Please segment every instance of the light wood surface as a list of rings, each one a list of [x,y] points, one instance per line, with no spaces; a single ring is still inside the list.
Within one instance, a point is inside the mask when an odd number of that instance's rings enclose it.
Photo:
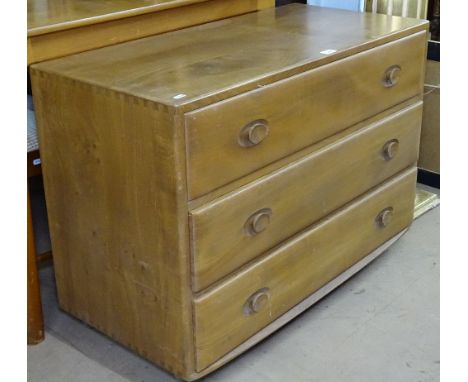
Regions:
[[[374,260],[381,255],[399,239],[403,235],[407,232],[407,228],[390,239],[359,261],[341,273],[335,278],[313,293],[285,313],[280,316],[272,322],[227,353],[211,365],[200,372],[193,373],[189,380],[195,380],[205,376],[229,362],[272,334],[293,319],[312,306]]]
[[[417,168],[413,167],[329,217],[312,228],[302,233],[275,249],[253,265],[240,271],[224,282],[195,298],[195,340],[197,359],[197,370],[203,369],[306,297],[358,261],[377,247],[409,225],[413,217],[416,178]],[[251,314],[245,312],[244,305],[251,295],[262,289],[268,289],[269,301],[261,311]],[[377,226],[375,219],[384,208],[393,207],[393,220],[384,228]]]
[[[189,197],[194,198],[313,143],[334,134],[347,127],[420,93],[423,85],[424,50],[425,31],[414,35],[321,67],[239,96],[190,113],[186,116],[188,181]],[[239,137],[244,126],[256,120],[263,120],[269,127],[269,132],[262,142],[250,147],[240,144]],[[395,64],[401,68],[400,79],[394,87],[387,87],[383,84],[385,72]]]
[[[274,6],[274,0],[148,0],[131,0],[115,1],[93,0],[28,0],[28,64],[38,62],[136,39],[238,15]]]
[[[31,69],[60,304],[65,310],[181,378],[193,379],[220,366],[222,357],[335,276],[410,224],[413,211],[415,169],[399,174],[379,192],[372,190],[356,204],[342,205],[411,164],[417,155],[424,48],[427,22],[302,6],[298,4],[246,15],[33,65]],[[250,257],[222,272],[231,272],[200,291],[191,284],[194,271],[193,243],[213,230],[214,221],[199,223],[192,232],[189,216],[205,219],[203,209],[216,211],[218,199],[231,207],[220,210],[223,214],[243,217],[238,228],[258,239],[281,227],[296,227],[278,241],[265,242],[254,251],[246,247]],[[219,177],[226,176],[216,189],[207,186],[196,199],[189,195],[191,154],[196,145],[191,132],[198,111],[205,119],[207,111],[220,121],[214,110],[223,115],[222,124],[211,124],[210,134],[199,135],[205,140],[233,131],[230,124],[240,122],[233,140],[245,146],[235,155],[226,153]],[[271,123],[269,115],[254,114],[252,104],[262,105],[254,95],[270,88],[281,89],[285,83],[295,83],[272,113],[280,123]],[[316,96],[301,104],[294,95],[310,96],[309,82],[291,80],[326,71],[330,65],[343,68],[328,77],[328,84],[337,94],[321,93],[327,103]],[[268,158],[254,157],[261,165],[246,169],[242,152],[268,146],[282,128],[289,131],[283,140],[297,143],[267,150]],[[205,243],[205,254],[212,247],[222,256],[225,249],[220,241],[233,242],[231,220],[222,217],[218,224],[227,224],[217,243]],[[360,51],[372,56],[374,50],[383,52],[365,66],[354,66]],[[270,182],[272,194],[249,191]],[[292,214],[282,213],[281,193],[289,202]],[[265,258],[283,259],[272,269]],[[268,318],[264,313],[273,300],[275,311]],[[307,114],[316,103],[324,106],[313,115]],[[313,268],[308,261],[311,247],[316,255]],[[237,105],[237,112],[226,113],[225,105]],[[304,170],[317,166],[315,178]],[[351,84],[349,78],[362,80],[362,86]],[[339,119],[341,126],[330,126],[330,119]],[[384,61],[391,56],[402,58],[401,62]],[[265,96],[266,104],[273,105],[275,98]],[[221,139],[211,143],[223,151]],[[313,123],[295,117],[306,114]],[[367,77],[356,76],[364,67]],[[285,293],[278,295],[278,286],[284,286]],[[293,200],[285,190],[303,200]],[[345,189],[340,178],[349,179]],[[323,215],[341,209],[332,217]],[[319,53],[336,47],[336,52]],[[327,183],[329,196],[323,195]],[[387,48],[399,54],[389,55]]]
[[[422,102],[412,106],[362,129],[293,162],[284,167],[191,212],[193,275],[193,289],[199,291],[305,227],[417,161],[422,111]],[[245,229],[250,216],[267,209],[271,211],[268,223],[261,232],[254,234]],[[394,140],[399,141],[399,151],[392,160],[385,160],[383,149],[386,143]]]
[[[382,119],[388,118],[393,114],[397,113],[403,109],[410,107],[414,104],[423,100],[422,93],[417,96],[412,98],[384,111],[347,128],[338,133],[285,157],[270,163],[263,167],[238,179],[213,190],[199,198],[188,201],[189,209],[191,211],[199,208],[239,189],[284,167],[293,162],[299,161],[304,157],[312,154],[316,151],[321,150],[325,147],[332,144],[336,141],[343,140],[349,135],[353,134],[365,127],[377,123]]]
[[[34,71],[32,80],[43,165],[44,181],[54,259],[54,264],[60,307],[177,375],[184,376],[192,369],[193,355],[189,267],[187,209],[184,188],[184,134],[176,119],[155,105],[127,96],[39,73]]]
[[[395,17],[389,18],[383,15],[351,12],[292,4],[291,5],[249,14],[217,22],[95,50],[38,65],[42,71],[57,72],[64,76],[171,106],[182,106],[180,112],[206,105],[305,71],[417,32],[427,30],[428,21]],[[329,49],[336,49],[335,53],[327,54],[319,53]],[[379,83],[383,73],[379,72]]]
[[[208,0],[125,0],[113,1],[91,0],[28,0],[28,36],[32,36],[54,32],[88,25],[92,25],[108,21],[150,13],[207,1]]]

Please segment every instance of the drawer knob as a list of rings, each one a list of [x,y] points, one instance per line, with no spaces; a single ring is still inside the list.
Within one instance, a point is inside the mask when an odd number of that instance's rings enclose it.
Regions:
[[[382,151],[384,159],[388,161],[395,157],[398,151],[399,147],[399,142],[397,139],[393,139],[389,141],[384,144]]]
[[[250,315],[261,312],[263,310],[268,306],[270,298],[269,292],[269,288],[262,288],[249,297],[244,307],[244,312],[248,315]]]
[[[383,83],[385,87],[391,87],[395,86],[398,82],[400,77],[401,69],[401,67],[397,65],[392,65],[394,66],[389,67],[385,72]]]
[[[239,137],[239,144],[243,147],[251,147],[259,144],[268,136],[269,132],[269,128],[268,124],[266,120],[255,120],[242,128]]]
[[[254,236],[264,231],[267,227],[269,225],[272,214],[272,210],[268,208],[264,208],[256,212],[250,216],[247,220],[245,224],[245,229],[248,235]]]
[[[377,215],[376,220],[377,225],[381,228],[383,228],[387,227],[390,223],[392,219],[393,215],[393,209],[392,207],[388,207],[383,210]]]

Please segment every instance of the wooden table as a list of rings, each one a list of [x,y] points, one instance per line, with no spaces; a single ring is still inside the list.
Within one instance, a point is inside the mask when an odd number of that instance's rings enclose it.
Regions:
[[[47,60],[122,42],[140,38],[207,22],[230,17],[274,6],[274,0],[128,0],[114,1],[92,0],[28,0],[28,64]]]

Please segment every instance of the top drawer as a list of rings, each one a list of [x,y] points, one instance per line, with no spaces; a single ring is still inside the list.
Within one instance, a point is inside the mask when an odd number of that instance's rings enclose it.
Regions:
[[[189,198],[194,199],[212,190],[331,135],[420,93],[422,89],[426,46],[426,32],[421,32],[338,61],[189,113],[185,117],[187,140],[187,169]]]

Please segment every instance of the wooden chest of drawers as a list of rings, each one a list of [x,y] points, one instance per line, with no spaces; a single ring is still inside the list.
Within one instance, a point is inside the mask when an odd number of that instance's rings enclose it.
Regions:
[[[113,46],[33,66],[32,73],[59,300],[62,308],[185,380],[196,379],[216,369],[278,328],[377,256],[409,226],[412,221],[421,118],[427,23],[419,20],[292,5]]]

